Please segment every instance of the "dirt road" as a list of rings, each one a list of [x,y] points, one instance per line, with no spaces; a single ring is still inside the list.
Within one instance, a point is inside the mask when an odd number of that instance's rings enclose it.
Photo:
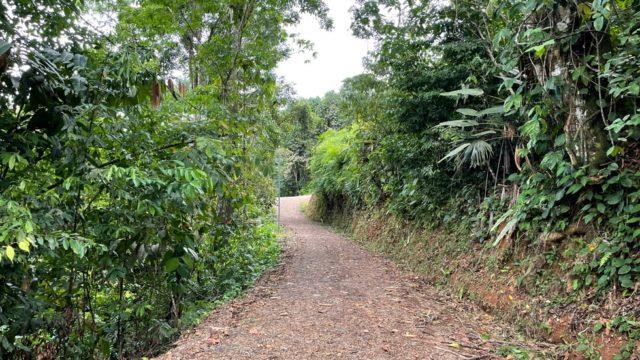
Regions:
[[[329,228],[308,220],[299,209],[308,197],[282,198],[281,221],[291,234],[282,265],[268,273],[243,297],[216,310],[199,327],[184,335],[162,359],[470,359],[493,358],[490,351],[497,342],[484,340],[489,336],[494,339],[499,338],[500,329],[493,325],[489,316],[468,304],[453,302],[414,276],[402,272],[388,261],[368,252]]]

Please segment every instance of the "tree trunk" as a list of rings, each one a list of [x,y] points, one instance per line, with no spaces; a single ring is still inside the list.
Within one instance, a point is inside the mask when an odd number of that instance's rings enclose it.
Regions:
[[[576,167],[586,165],[598,166],[604,159],[607,145],[607,140],[603,122],[600,121],[600,109],[598,105],[598,99],[585,94],[593,94],[593,91],[581,91],[586,87],[572,78],[571,70],[576,68],[575,62],[581,60],[588,55],[596,55],[603,43],[589,33],[582,33],[569,49],[565,51],[558,43],[540,60],[535,60],[533,67],[537,79],[541,86],[545,86],[550,78],[555,77],[561,78],[560,91],[562,106],[558,114],[551,114],[551,116],[563,115],[564,119],[555,117],[562,122],[565,135],[565,148],[572,164]],[[569,38],[582,21],[574,7],[564,6],[559,6],[550,17],[553,37],[558,39]],[[544,23],[534,21],[533,26],[540,26]],[[545,18],[547,14],[543,12],[541,18]]]

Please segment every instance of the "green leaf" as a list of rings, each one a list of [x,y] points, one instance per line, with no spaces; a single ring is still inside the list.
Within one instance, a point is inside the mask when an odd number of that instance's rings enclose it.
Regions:
[[[634,284],[632,280],[630,275],[626,274],[628,275],[624,275],[619,278],[620,285],[625,288],[633,288]]]
[[[84,255],[86,250],[85,245],[76,239],[72,239],[69,241],[69,245],[73,252],[82,258]]]
[[[488,135],[495,135],[497,132],[493,130],[486,130],[488,131],[483,131],[478,133],[474,133],[472,136],[476,138],[479,138]]]
[[[30,243],[28,239],[24,239],[26,240],[23,240],[18,243],[18,247],[22,250],[26,252],[29,252],[30,250]]]
[[[611,157],[614,157],[621,153],[623,150],[623,148],[619,146],[611,146],[607,151],[607,155]]]
[[[0,41],[0,55],[2,55],[8,51],[11,47],[11,43],[1,40]]]
[[[166,273],[170,273],[175,271],[179,266],[180,262],[179,263],[179,258],[175,257],[167,260],[164,264],[164,270]]]
[[[559,190],[555,195],[555,201],[559,201],[564,197],[565,193],[565,191],[563,190]]]
[[[477,111],[473,109],[467,108],[460,108],[456,110],[456,111],[466,116],[480,117],[480,113]]]
[[[593,219],[596,215],[597,214],[592,213],[588,213],[590,214],[585,215],[583,219],[586,224],[589,224]]]
[[[618,275],[623,275],[627,274],[631,271],[631,267],[629,265],[625,265],[618,269]]]
[[[523,98],[521,94],[513,94],[508,97],[505,101],[504,106],[504,111],[507,112],[511,110],[516,110],[520,108],[522,104]]]
[[[440,94],[441,96],[459,98],[457,97],[468,96],[480,96],[484,95],[484,91],[482,89],[468,88],[464,88],[462,89],[449,92],[445,92]]]
[[[600,287],[602,287],[609,283],[609,279],[607,275],[603,275],[598,279],[597,284]]]
[[[554,39],[550,39],[539,45],[531,47],[525,51],[528,52],[535,52],[536,57],[540,57],[543,56],[546,52],[547,47],[551,46],[555,44],[555,40]]]
[[[32,233],[33,231],[33,225],[31,221],[26,221],[24,224],[24,228],[27,233]]]
[[[579,289],[581,286],[580,281],[578,279],[574,279],[572,283],[572,288],[574,291],[579,290]]]
[[[479,113],[480,116],[493,115],[498,114],[502,114],[505,112],[503,104],[499,106],[492,107],[481,111]]]
[[[479,125],[478,121],[472,120],[456,120],[452,121],[445,121],[435,126],[437,127],[471,127]]]
[[[604,17],[602,16],[598,16],[594,21],[594,28],[596,31],[600,31],[603,29],[604,23]]]
[[[583,186],[581,183],[576,183],[572,185],[571,185],[567,191],[567,194],[573,194],[577,192],[584,187]]]
[[[622,258],[614,258],[612,261],[612,265],[615,267],[619,268],[625,265],[625,260]]]
[[[620,203],[622,199],[624,193],[622,191],[618,191],[620,192],[606,196],[606,200],[609,205],[615,205]]]
[[[599,332],[603,327],[603,326],[602,322],[596,322],[596,323],[593,328],[593,332]]]
[[[442,158],[439,162],[442,162],[454,157],[458,154],[465,150],[465,149],[471,145],[470,143],[466,143],[459,146],[453,150],[449,152],[446,156]]]
[[[13,247],[9,245],[5,248],[5,255],[9,258],[12,262],[15,256],[15,251]]]

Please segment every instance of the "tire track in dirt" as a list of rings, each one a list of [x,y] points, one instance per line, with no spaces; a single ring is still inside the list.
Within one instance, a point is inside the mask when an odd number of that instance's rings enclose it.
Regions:
[[[482,334],[489,334],[495,340],[503,331],[493,323],[489,315],[466,303],[453,302],[414,276],[402,272],[392,263],[366,251],[356,244],[325,227],[306,218],[299,209],[309,198],[303,197],[282,198],[281,221],[290,233],[283,261],[278,267],[267,272],[245,296],[217,309],[198,327],[184,334],[161,359],[469,359],[494,358],[489,351],[497,342],[483,340]]]

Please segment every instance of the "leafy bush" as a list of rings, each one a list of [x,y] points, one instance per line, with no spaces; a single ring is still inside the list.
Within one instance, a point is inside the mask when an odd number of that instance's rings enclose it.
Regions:
[[[273,262],[277,247],[269,226],[259,224],[242,225],[268,216],[268,208],[257,202],[260,191],[235,184],[239,176],[252,174],[258,183],[262,175],[236,145],[214,134],[222,121],[210,120],[204,123],[182,122],[180,103],[168,101],[154,111],[144,101],[135,106],[118,101],[106,107],[100,100],[107,93],[135,102],[127,95],[129,91],[96,84],[105,73],[115,74],[111,58],[77,61],[78,55],[50,51],[32,54],[40,62],[62,67],[61,72],[31,65],[34,73],[25,73],[22,80],[41,75],[49,91],[65,93],[76,103],[58,105],[60,114],[43,112],[32,96],[29,100],[34,109],[24,114],[10,111],[3,113],[5,119],[29,124],[11,133],[3,132],[4,139],[15,138],[3,143],[0,242],[1,274],[0,319],[3,325],[0,354],[106,358],[111,354],[137,353],[171,339],[178,329],[185,305],[193,301],[212,300],[247,285],[266,264]],[[49,116],[60,116],[61,126],[44,130],[32,128]],[[133,57],[126,62],[114,62],[120,71],[137,67],[137,59]],[[269,138],[255,138],[256,149],[269,148]],[[224,121],[240,132],[245,124]],[[88,84],[81,88],[74,87],[77,82]]]
[[[328,28],[327,9],[322,1],[251,1],[242,6],[224,1],[190,2],[145,1],[141,3],[122,2],[10,1],[0,4],[0,120],[0,358],[127,358],[156,353],[186,325],[195,322],[216,301],[236,294],[277,258],[276,226],[270,221],[275,194],[273,163],[278,134],[274,115],[277,111],[275,76],[270,72],[286,53],[285,24],[294,24],[301,12],[317,15]],[[106,34],[97,33],[95,23],[105,20],[109,28]]]
[[[332,129],[321,135],[316,146],[313,151],[313,155],[310,162],[310,168],[313,178],[313,187],[318,190],[320,194],[332,203],[340,204],[344,199],[358,199],[357,192],[359,191],[358,182],[357,160],[356,155],[359,148],[356,138],[358,129],[356,125],[336,131]]]
[[[378,46],[368,59],[368,73],[349,80],[347,98],[353,110],[349,115],[357,126],[323,135],[311,161],[314,190],[325,197],[324,206],[383,206],[388,212],[427,226],[450,225],[471,228],[473,238],[496,246],[507,239],[529,245],[544,246],[550,236],[562,239],[573,236],[583,237],[584,245],[574,265],[574,288],[593,287],[604,291],[614,286],[629,295],[640,281],[638,213],[639,182],[638,143],[638,94],[637,59],[640,17],[636,1],[605,1],[566,3],[526,0],[511,2],[485,2],[480,6],[462,0],[447,4],[401,1],[397,3],[369,2],[354,7],[354,34],[375,40]]]

